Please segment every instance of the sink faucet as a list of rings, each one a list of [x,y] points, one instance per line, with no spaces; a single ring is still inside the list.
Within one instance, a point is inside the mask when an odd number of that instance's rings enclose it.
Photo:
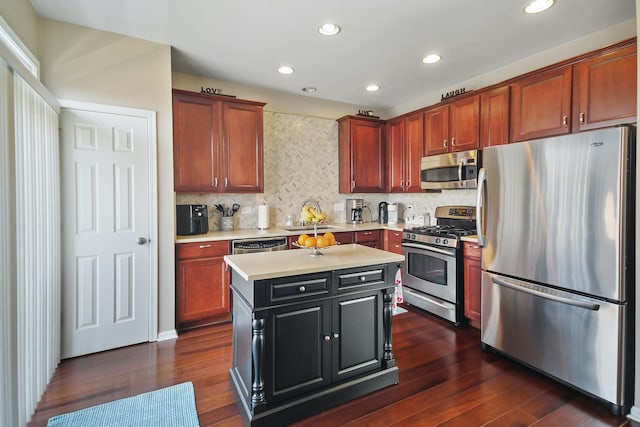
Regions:
[[[317,212],[322,212],[318,201],[314,199],[306,199],[303,203],[301,209],[301,210],[305,207],[303,206],[309,205],[313,207]],[[300,224],[302,225],[306,225],[305,221],[301,220],[300,219]]]

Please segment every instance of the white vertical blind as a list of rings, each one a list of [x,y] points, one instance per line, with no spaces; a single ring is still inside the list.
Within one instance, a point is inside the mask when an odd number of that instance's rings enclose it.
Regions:
[[[9,91],[11,79],[11,73],[6,63],[0,57],[0,349],[0,421],[0,425],[7,426],[17,425],[17,412],[14,404],[12,406],[14,392],[16,388],[15,363],[15,310],[13,302],[15,301],[15,260],[14,253],[15,235],[13,231],[14,216],[13,187],[13,162],[12,137],[10,138],[9,126],[10,98]]]
[[[17,397],[19,425],[24,425],[33,412],[60,359],[60,198],[58,116],[55,110],[18,74],[14,74],[15,173],[16,248],[17,314]]]

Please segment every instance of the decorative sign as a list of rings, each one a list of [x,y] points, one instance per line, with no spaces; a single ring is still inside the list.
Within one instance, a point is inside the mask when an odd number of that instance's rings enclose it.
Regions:
[[[205,88],[201,85],[201,93],[204,93],[214,95],[236,98],[236,96],[232,95],[223,94],[219,88]]]
[[[373,113],[373,110],[359,110],[357,115],[362,116],[375,118],[379,118],[379,116],[375,116]]]
[[[464,88],[457,89],[446,93],[441,95],[441,101],[455,97],[463,94],[467,92],[465,88],[463,87]]]

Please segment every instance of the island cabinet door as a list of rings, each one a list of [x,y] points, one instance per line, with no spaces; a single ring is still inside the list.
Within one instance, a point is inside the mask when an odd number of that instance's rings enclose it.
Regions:
[[[306,393],[329,385],[331,381],[331,338],[329,334],[331,323],[331,304],[329,300],[296,304],[268,310],[265,337],[265,391],[267,403],[270,404],[296,397]]]
[[[333,382],[338,382],[380,369],[383,352],[383,326],[382,321],[383,299],[381,290],[361,292],[336,298],[333,303],[332,330],[331,336],[332,350]]]

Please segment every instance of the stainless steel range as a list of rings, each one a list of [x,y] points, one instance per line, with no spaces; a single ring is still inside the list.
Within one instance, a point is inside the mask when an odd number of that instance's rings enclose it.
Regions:
[[[405,302],[446,319],[458,326],[464,322],[463,286],[463,265],[461,237],[476,234],[476,208],[472,206],[441,206],[436,209],[437,226],[422,227],[403,229],[402,249],[405,260],[402,267],[403,297]]]

